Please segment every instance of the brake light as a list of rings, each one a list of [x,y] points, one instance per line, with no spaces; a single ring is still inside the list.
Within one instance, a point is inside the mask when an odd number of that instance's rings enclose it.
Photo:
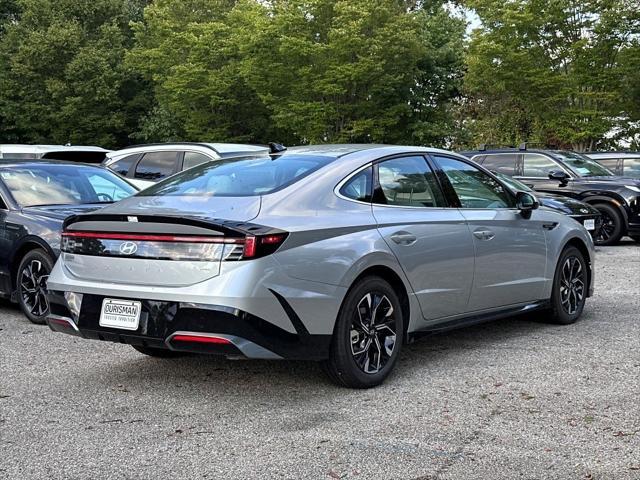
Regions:
[[[286,233],[280,233],[276,234],[271,234],[259,236],[246,236],[244,244],[243,258],[248,259],[268,255],[275,252],[285,240],[288,234]]]

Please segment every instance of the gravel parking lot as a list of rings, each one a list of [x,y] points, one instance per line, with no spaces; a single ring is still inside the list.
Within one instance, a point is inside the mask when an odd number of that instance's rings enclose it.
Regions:
[[[596,295],[588,303],[581,321],[569,327],[551,326],[532,319],[509,319],[424,339],[406,348],[394,375],[382,387],[362,392],[333,387],[313,363],[232,361],[212,357],[191,357],[172,360],[149,359],[127,346],[80,340],[29,323],[12,305],[0,305],[0,478],[130,479],[163,478],[378,478],[435,479],[489,478],[640,479],[640,247],[628,241],[622,245],[598,250]]]

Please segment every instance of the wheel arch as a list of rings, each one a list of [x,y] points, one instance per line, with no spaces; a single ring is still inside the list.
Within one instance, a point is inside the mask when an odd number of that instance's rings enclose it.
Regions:
[[[600,203],[605,203],[610,205],[617,209],[622,216],[624,221],[623,230],[625,233],[627,229],[628,219],[628,214],[624,206],[624,202],[620,197],[620,199],[615,196],[589,195],[580,200],[584,202],[593,205]]]

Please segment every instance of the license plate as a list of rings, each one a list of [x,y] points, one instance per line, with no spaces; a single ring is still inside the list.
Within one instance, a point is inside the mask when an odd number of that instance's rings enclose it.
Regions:
[[[99,324],[100,326],[105,327],[115,328],[134,331],[138,329],[141,310],[141,302],[106,298],[103,300]]]
[[[588,220],[584,220],[583,224],[586,230],[595,230],[595,219],[586,219]]]

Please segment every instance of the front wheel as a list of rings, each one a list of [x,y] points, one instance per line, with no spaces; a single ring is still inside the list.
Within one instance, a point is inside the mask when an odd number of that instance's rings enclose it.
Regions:
[[[49,307],[46,295],[46,283],[53,266],[53,261],[45,251],[40,249],[36,249],[29,252],[24,256],[19,265],[16,279],[18,303],[25,316],[33,323],[38,324],[45,324],[47,316],[49,312]]]
[[[551,301],[552,307],[551,312],[552,316],[551,319],[553,323],[567,325],[575,322],[581,315],[585,305],[588,288],[588,269],[586,261],[583,255],[577,248],[570,246],[563,251],[557,264],[554,279]]]
[[[402,310],[398,296],[392,287],[381,278],[372,276],[363,279],[354,285],[347,295],[339,312],[333,336],[329,359],[322,364],[324,370],[333,381],[340,385],[353,388],[369,388],[381,384],[393,369],[402,346],[404,334]]]
[[[624,220],[618,209],[612,205],[604,203],[600,203],[593,206],[600,212],[602,223],[601,227],[594,239],[594,244],[600,246],[609,246],[617,244],[622,236],[624,231]]]

